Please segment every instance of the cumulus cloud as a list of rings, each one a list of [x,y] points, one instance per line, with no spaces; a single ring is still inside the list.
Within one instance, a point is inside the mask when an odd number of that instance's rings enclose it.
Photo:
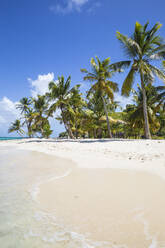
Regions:
[[[18,104],[18,102],[15,102],[11,100],[7,97],[6,96],[1,99],[0,100],[0,136],[8,136],[8,129],[11,123],[12,122],[20,118],[20,114],[18,109],[16,109],[16,104]],[[49,82],[54,80],[54,74],[52,73],[47,73],[49,74],[42,75],[38,75],[37,79],[33,80],[32,79],[28,79],[28,81],[30,84],[30,93],[32,97],[36,97],[37,95],[41,95],[46,93],[48,90],[48,86]],[[54,125],[54,123],[52,119],[51,121],[53,125]],[[13,134],[14,136],[17,134]]]
[[[49,74],[38,75],[37,79],[34,79],[34,80],[30,78],[28,80],[30,84],[30,92],[32,97],[37,97],[37,95],[42,95],[48,92],[48,86],[51,81],[54,81],[54,73],[47,73]],[[55,119],[60,113],[60,111],[58,109],[53,116],[52,118],[49,118],[50,124],[52,129],[54,130],[53,135],[54,136],[58,136],[58,133],[64,131],[64,126],[62,125],[56,120]]]
[[[17,102],[14,102],[12,101],[8,98],[7,97],[3,97],[1,101],[0,99],[0,136],[6,136],[8,132],[8,130],[10,123],[14,121],[18,118],[20,118],[19,113],[19,112],[16,108],[16,106]]]
[[[125,108],[127,104],[133,104],[133,96],[127,97],[122,96],[118,93],[115,93],[114,96],[115,101],[118,101],[123,109]]]
[[[71,13],[69,12],[76,11],[81,12],[82,8],[88,3],[92,1],[90,0],[63,0],[61,4],[61,2],[56,4],[56,5],[51,6],[50,9],[51,11],[64,14]],[[92,5],[88,8],[91,9],[93,11],[96,6],[98,6],[98,2],[96,5],[96,3],[92,3]]]
[[[31,92],[32,97],[37,97],[37,95],[41,95],[45,94],[48,90],[48,84],[52,81],[54,81],[54,73],[47,73],[49,74],[42,75],[38,75],[37,79],[36,80],[32,80],[30,77],[28,80],[30,84]]]

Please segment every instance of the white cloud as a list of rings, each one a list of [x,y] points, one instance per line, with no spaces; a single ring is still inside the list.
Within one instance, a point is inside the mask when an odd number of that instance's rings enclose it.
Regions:
[[[48,90],[48,84],[52,81],[54,81],[54,73],[47,73],[49,74],[39,75],[38,74],[38,78],[36,80],[32,80],[30,77],[28,80],[30,82],[31,92],[32,97],[37,97],[37,95],[41,95],[45,94]]]
[[[11,123],[11,122],[15,121],[15,119],[19,118],[19,112],[16,108],[16,106],[17,102],[14,102],[12,101],[8,98],[7,97],[3,97],[1,101],[0,99],[0,136],[6,136],[8,133],[8,129]]]
[[[122,108],[124,109],[125,108],[127,104],[133,104],[133,96],[126,97],[122,96],[118,93],[115,93],[114,96],[114,100],[119,102]]]
[[[60,13],[65,14],[69,13],[75,10],[79,12],[80,12],[83,6],[89,2],[89,0],[67,0],[63,1],[63,4],[60,3],[50,7],[50,9],[51,11]]]
[[[18,109],[16,109],[16,104],[18,104],[18,102],[14,102],[7,97],[3,97],[0,101],[0,136],[8,136],[8,129],[11,123],[15,121],[16,119],[20,119],[20,114]],[[48,90],[48,85],[50,81],[54,81],[54,74],[52,73],[47,73],[49,74],[39,75],[38,76],[36,80],[28,79],[28,80],[30,84],[30,92],[33,97],[35,97],[40,94],[45,94]],[[59,123],[55,118],[60,114],[60,110],[57,110],[53,117],[54,118],[50,118],[51,129],[55,130],[54,131],[52,135],[57,137],[59,132],[65,131],[64,130],[64,126]],[[16,136],[16,133],[13,133],[12,136]]]

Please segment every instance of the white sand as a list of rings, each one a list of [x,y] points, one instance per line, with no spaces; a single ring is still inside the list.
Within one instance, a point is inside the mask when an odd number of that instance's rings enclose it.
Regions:
[[[156,176],[142,172],[137,172],[133,173],[128,170],[102,169],[81,169],[73,169],[72,173],[67,176],[60,179],[45,183],[40,186],[40,192],[37,197],[43,209],[56,216],[57,221],[71,230],[77,233],[85,234],[90,240],[97,241],[106,241],[113,245],[107,247],[117,247],[140,248],[144,247],[149,248],[153,247],[156,248],[165,247],[165,217],[164,213],[165,205],[165,199],[164,195],[165,189],[165,181]],[[159,246],[152,246],[156,242]],[[100,248],[106,248],[103,244]]]
[[[113,168],[128,169],[142,171],[146,171],[160,176],[165,179],[165,140],[107,140],[109,139],[103,140],[62,140],[48,139],[50,140],[42,139],[27,139],[23,140],[16,140],[4,141],[0,142],[0,146],[13,146],[17,147],[21,149],[43,152],[49,154],[55,155],[59,157],[69,159],[75,162],[79,167],[84,168]]]
[[[19,149],[37,151],[53,155],[74,161],[77,166],[72,167],[72,172],[68,176],[60,178],[60,180],[51,180],[40,185],[40,192],[38,192],[38,199],[41,205],[42,209],[54,214],[58,220],[75,232],[86,234],[88,238],[94,241],[104,241],[109,242],[113,245],[107,247],[153,248],[165,247],[165,219],[164,215],[165,203],[165,140],[69,140],[65,140],[25,139],[27,140],[5,141],[0,142],[0,146],[13,146]],[[68,167],[72,165],[68,162]]]

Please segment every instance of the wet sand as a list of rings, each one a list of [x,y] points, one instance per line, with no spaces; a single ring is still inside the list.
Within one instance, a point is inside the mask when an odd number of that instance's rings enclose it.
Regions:
[[[144,172],[131,172],[127,170],[101,169],[80,169],[78,168],[73,170],[69,176],[56,180],[41,185],[38,199],[43,209],[53,213],[60,222],[76,232],[84,234],[91,240],[100,241],[107,241],[115,245],[125,245],[130,248],[140,248],[145,247],[149,248],[161,247],[160,244],[165,246],[165,216],[164,212],[165,208],[165,181],[158,177]]]
[[[44,175],[42,182],[36,184],[37,191],[33,190],[33,197],[39,201],[40,208],[56,218],[57,222],[71,232],[68,240],[68,230],[62,247],[67,247],[113,248],[165,248],[165,217],[164,213],[165,205],[165,140],[158,141],[156,140],[74,140],[36,139],[28,139],[19,141],[10,141],[0,142],[0,148],[3,146],[12,146],[18,149],[41,152],[37,161],[31,157],[31,167],[38,174]],[[101,241],[108,241],[108,243],[99,243],[88,242],[84,244],[84,235],[88,240]],[[74,236],[75,245],[68,246],[67,242]],[[55,167],[51,165],[53,160],[55,163]],[[58,158],[54,157],[49,155],[54,155],[60,158]],[[81,238],[77,235],[83,234]],[[50,154],[45,156],[44,157],[44,153]],[[43,166],[46,162],[46,168]],[[81,245],[78,243],[81,239]]]

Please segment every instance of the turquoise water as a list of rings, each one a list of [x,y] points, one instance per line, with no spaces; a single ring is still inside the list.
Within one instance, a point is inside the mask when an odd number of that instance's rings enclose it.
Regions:
[[[10,140],[23,139],[22,137],[0,137],[0,141],[3,140]]]

